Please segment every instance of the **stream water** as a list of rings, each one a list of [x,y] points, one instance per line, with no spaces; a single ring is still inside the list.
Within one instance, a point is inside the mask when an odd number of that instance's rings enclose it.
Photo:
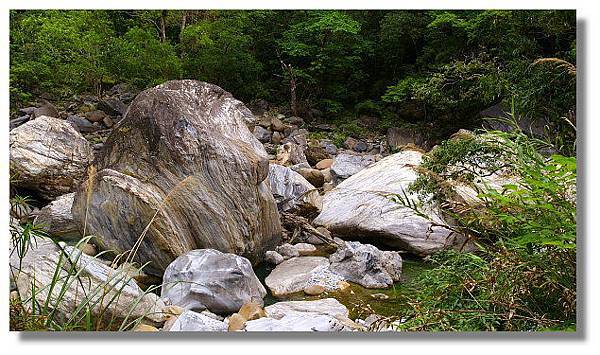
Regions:
[[[349,309],[351,319],[364,318],[373,313],[386,317],[401,317],[404,309],[409,306],[408,303],[411,299],[415,291],[413,285],[414,277],[430,267],[421,260],[415,259],[408,259],[403,259],[402,280],[387,289],[368,289],[356,284],[350,283],[351,287],[343,291],[338,291],[326,292],[318,296],[308,296],[301,292],[280,299],[273,296],[267,288],[267,295],[264,299],[265,307],[280,301],[303,300],[315,300],[325,298],[335,298]],[[255,273],[264,285],[264,280],[275,267],[266,263],[262,263],[255,268]]]

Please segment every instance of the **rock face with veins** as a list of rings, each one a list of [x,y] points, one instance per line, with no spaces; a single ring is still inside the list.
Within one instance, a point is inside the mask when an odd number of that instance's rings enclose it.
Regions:
[[[254,302],[262,306],[266,290],[255,275],[250,263],[246,258],[232,254],[224,253],[210,249],[202,249],[200,250],[193,250],[179,257],[168,266],[163,277],[162,297],[167,298],[174,304],[185,309],[198,310],[207,309],[212,312],[222,314],[230,314],[238,311],[245,303]]]
[[[106,265],[98,259],[84,254],[77,248],[70,246],[61,247],[48,238],[36,237],[22,259],[20,259],[17,252],[11,252],[10,261],[11,278],[15,279],[16,285],[23,300],[25,308],[29,311],[48,302],[48,307],[56,310],[56,319],[64,321],[70,318],[79,319],[85,317],[85,309],[79,308],[87,302],[90,306],[90,311],[93,316],[118,324],[126,319],[130,321],[140,318],[156,324],[164,322],[165,318],[161,311],[165,306],[164,302],[154,293],[143,291],[129,275],[121,269],[114,269]],[[31,302],[34,297],[36,302]]]
[[[85,178],[87,166],[93,158],[91,146],[85,138],[67,121],[52,117],[41,116],[10,131],[10,173],[16,177],[13,185],[38,191],[41,196],[50,199],[74,191],[80,181]]]
[[[321,208],[321,197],[317,189],[306,180],[303,176],[289,168],[281,165],[274,164],[270,164],[268,177],[270,188],[280,211],[284,212],[288,211],[302,215],[314,215],[318,214]]]
[[[350,239],[367,238],[374,243],[384,245],[395,250],[404,250],[423,255],[430,254],[442,249],[464,244],[464,237],[450,230],[440,211],[435,205],[424,204],[420,214],[394,200],[393,195],[404,196],[404,192],[410,198],[415,200],[419,198],[408,191],[410,185],[418,176],[416,169],[421,163],[422,153],[411,150],[406,150],[387,157],[349,177],[324,196],[322,210],[318,217],[312,223],[326,228],[335,236]]]
[[[87,227],[86,234],[98,235],[103,247],[123,252],[132,249],[139,239],[135,260],[150,263],[145,271],[159,275],[177,257],[192,249],[211,248],[244,256],[258,263],[266,251],[276,246],[282,233],[275,202],[266,181],[269,169],[267,155],[264,148],[247,127],[256,120],[250,111],[229,93],[214,85],[192,80],[177,80],[168,82],[141,92],[130,105],[125,116],[113,129],[95,163],[97,173],[77,191],[73,208],[74,219]]]
[[[40,210],[35,218],[34,223],[42,228],[51,236],[64,240],[71,240],[78,241],[82,236],[80,233],[78,225],[73,221],[72,212],[71,213],[75,193],[70,193],[58,197],[58,198]]]

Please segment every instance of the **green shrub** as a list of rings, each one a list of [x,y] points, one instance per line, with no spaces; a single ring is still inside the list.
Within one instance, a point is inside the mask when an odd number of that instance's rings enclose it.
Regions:
[[[477,251],[460,253],[451,251],[440,252],[430,259],[437,266],[418,277],[417,298],[411,301],[405,322],[399,328],[403,330],[456,330],[465,331],[488,330],[574,330],[576,321],[576,158],[554,155],[546,158],[537,151],[546,143],[530,138],[519,131],[513,133],[487,132],[477,135],[465,134],[443,143],[425,157],[419,171],[420,175],[412,189],[439,202],[444,212],[454,218],[456,224],[449,228],[470,238]],[[467,184],[477,189],[481,203],[463,203],[456,198],[453,188],[455,183]],[[492,174],[501,172],[515,177],[514,182],[495,188],[484,183],[474,184]],[[395,199],[418,212],[420,207],[405,196]]]
[[[417,291],[407,300],[408,306],[402,316],[405,320],[397,329],[407,331],[486,331],[494,330],[509,331],[542,330],[552,327],[557,330],[572,330],[575,324],[576,310],[576,256],[573,250],[552,247],[538,253],[530,253],[523,249],[492,248],[473,253],[463,253],[452,251],[439,252],[430,259],[435,268],[425,271],[414,281],[413,286]]]
[[[361,102],[356,105],[355,106],[355,110],[358,115],[364,115],[375,116],[380,117],[382,114],[383,109],[382,109],[381,105],[371,100],[367,100]]]

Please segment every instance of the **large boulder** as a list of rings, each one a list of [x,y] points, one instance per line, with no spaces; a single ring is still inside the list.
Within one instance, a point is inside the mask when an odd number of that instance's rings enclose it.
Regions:
[[[333,163],[331,167],[331,174],[333,178],[336,182],[341,182],[342,180],[346,179],[362,170],[376,161],[375,157],[372,155],[359,155],[344,153],[339,153],[334,159]]]
[[[112,131],[97,159],[97,172],[92,179],[81,186],[75,198],[73,210],[74,219],[82,225],[85,220],[89,233],[99,237],[103,247],[121,251],[128,251],[139,241],[135,259],[142,263],[151,262],[146,271],[158,276],[177,257],[192,249],[210,248],[245,256],[253,262],[259,262],[266,251],[277,245],[282,232],[276,205],[267,183],[268,167],[267,154],[260,143],[246,127],[255,120],[250,111],[229,93],[214,85],[192,80],[178,80],[164,83],[139,94],[130,105],[125,116]]]
[[[317,189],[306,180],[303,176],[287,167],[276,164],[270,164],[268,177],[271,193],[273,194],[279,210],[293,212],[302,215],[314,215],[318,214],[321,208],[321,197]]]
[[[389,251],[382,251],[371,245],[357,242],[345,242],[344,246],[339,248],[329,259],[331,263],[330,269],[336,273],[341,275],[347,280],[361,285],[367,288],[385,288],[391,286],[395,281],[400,281],[402,268],[402,258],[397,252]]]
[[[48,299],[48,306],[56,311],[56,320],[65,320],[72,317],[83,320],[88,305],[93,317],[101,317],[105,321],[121,322],[127,319],[131,321],[142,318],[154,323],[162,323],[165,319],[162,310],[165,306],[164,302],[155,294],[143,291],[123,269],[113,269],[95,258],[86,255],[76,248],[69,246],[60,247],[54,242],[46,238],[37,237],[28,249],[23,258],[19,258],[17,251],[11,253],[10,262],[11,277],[14,277],[20,295],[25,302],[25,308],[30,311],[35,306],[44,305]],[[30,301],[35,294],[35,302]]]
[[[61,196],[40,210],[37,215],[34,221],[34,224],[42,228],[50,235],[65,240],[78,240],[82,238],[78,225],[74,222],[71,211],[74,199],[75,193],[70,193]]]
[[[436,206],[424,203],[419,214],[410,208],[404,206],[394,199],[395,195],[404,198],[404,192],[411,200],[416,200],[418,195],[408,191],[409,186],[418,176],[415,169],[421,164],[422,152],[407,150],[387,157],[350,177],[324,196],[322,213],[312,222],[318,226],[324,226],[333,234],[341,237],[354,239],[367,238],[378,244],[386,245],[397,250],[405,250],[421,255],[427,255],[446,248],[464,244],[464,237],[452,231]]]
[[[41,116],[12,130],[9,136],[10,167],[11,175],[16,175],[15,185],[26,188],[37,190],[41,196],[50,199],[73,191],[81,180],[86,179],[86,170],[93,157],[91,146],[85,138],[69,123],[61,119],[45,116]]]
[[[307,256],[303,257],[294,257],[284,261],[276,266],[276,268],[265,278],[265,283],[275,297],[281,297],[300,292],[312,285],[318,285],[322,286],[328,291],[336,290],[340,288],[339,281],[344,281],[343,277],[332,272],[329,268],[329,262],[327,258],[315,256]]]
[[[208,249],[193,250],[179,257],[168,266],[163,277],[162,297],[167,298],[174,304],[186,309],[199,310],[207,309],[213,312],[221,314],[229,314],[238,311],[246,302],[256,302],[262,305],[266,291],[254,273],[251,264],[246,258],[232,254],[222,253],[216,250]]]

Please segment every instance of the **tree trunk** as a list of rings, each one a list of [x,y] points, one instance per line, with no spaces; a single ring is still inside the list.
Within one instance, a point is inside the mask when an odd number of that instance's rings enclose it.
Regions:
[[[166,40],[166,24],[167,10],[162,10],[160,21],[160,40],[161,42],[165,42]]]
[[[289,66],[290,78],[290,107],[293,115],[296,116],[298,115],[297,105],[296,92],[296,83],[295,78],[291,65],[287,65]]]
[[[183,11],[181,22],[180,30],[180,34],[179,36],[181,42],[181,39],[182,35],[187,23],[187,11]]]
[[[277,55],[281,65],[283,71],[288,73],[289,78],[290,96],[290,108],[293,116],[297,116],[298,114],[297,102],[296,89],[296,83],[295,76],[292,65],[284,63],[279,52],[278,51]]]

